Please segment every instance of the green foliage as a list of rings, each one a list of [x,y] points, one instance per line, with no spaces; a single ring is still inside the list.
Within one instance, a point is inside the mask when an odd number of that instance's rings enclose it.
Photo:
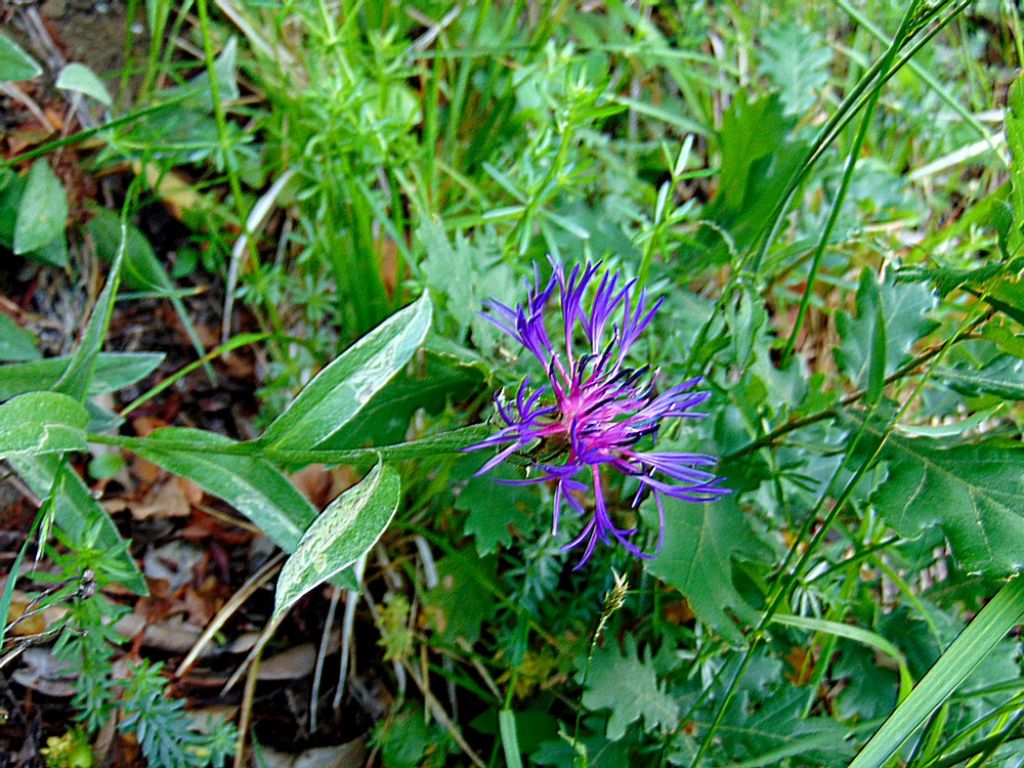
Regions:
[[[680,591],[700,617],[730,642],[740,642],[742,634],[736,625],[736,618],[745,623],[757,622],[758,612],[751,604],[750,598],[739,591],[734,576],[734,561],[741,560],[765,563],[771,556],[771,550],[755,533],[733,498],[727,497],[714,503],[697,507],[672,501],[665,502],[666,527],[664,543],[656,558],[645,562],[645,569]],[[652,504],[647,504],[643,516],[650,526],[657,526],[657,511]]]
[[[1024,452],[1012,447],[989,443],[946,446],[936,439],[891,437],[880,456],[889,466],[889,479],[872,495],[872,501],[891,526],[905,536],[913,538],[930,526],[940,526],[948,539],[956,556],[968,571],[996,577],[1018,573],[1024,564],[1017,542],[1024,531]]]
[[[32,164],[18,206],[13,236],[13,250],[16,255],[38,252],[40,258],[57,266],[67,266],[66,244],[54,251],[40,251],[56,241],[64,242],[64,232],[67,224],[68,206],[64,186],[44,158]]]
[[[150,49],[125,61],[122,92],[111,100],[106,85],[78,63],[20,90],[46,107],[47,99],[83,93],[97,127],[76,132],[72,111],[52,144],[20,149],[0,169],[0,246],[25,258],[14,260],[4,308],[37,333],[47,353],[73,347],[56,337],[51,292],[94,285],[94,256],[114,266],[72,355],[42,358],[31,335],[0,314],[0,452],[42,505],[2,597],[7,606],[40,541],[46,566],[69,609],[57,651],[82,674],[73,704],[89,729],[123,713],[151,765],[217,764],[235,748],[227,728],[202,735],[149,661],[131,665],[125,679],[111,674],[119,643],[111,584],[147,589],[126,540],[83,477],[123,479],[124,454],[133,453],[189,480],[242,514],[291,556],[278,592],[278,617],[297,598],[327,613],[313,587],[327,577],[353,594],[350,677],[384,765],[879,765],[893,756],[910,766],[1013,764],[1019,754],[1019,663],[1005,637],[1019,619],[1024,91],[1017,76],[1017,21],[997,4],[840,2],[809,9],[796,4],[331,4],[281,2],[145,4]],[[498,429],[486,401],[523,372],[512,361],[523,353],[477,313],[489,298],[514,306],[549,254],[567,266],[601,258],[666,300],[629,364],[652,367],[656,392],[700,374],[710,418],[656,436],[661,449],[721,454],[729,497],[712,505],[667,503],[664,543],[643,565],[601,546],[588,568],[572,573],[561,545],[594,513],[582,493],[556,536],[547,485],[496,485],[467,475],[485,458],[457,453]],[[191,363],[136,399],[157,413],[179,413],[177,425],[142,437],[107,409],[123,404],[117,392],[151,376],[160,354],[103,352],[116,301],[168,300],[212,375],[201,331],[219,322],[227,349],[253,344],[262,413],[233,409],[239,433],[257,440],[232,439],[219,426],[193,422],[204,401],[188,373],[204,363]],[[339,474],[371,472],[319,515],[286,473],[312,464],[347,465]],[[635,479],[608,487],[614,520],[653,550],[658,510],[629,507]],[[103,174],[105,193],[119,196],[126,168],[135,179],[123,214],[95,208],[79,175]],[[0,80],[38,78],[42,67],[0,35]],[[593,636],[612,567],[632,584],[621,609]],[[143,235],[169,211],[189,240],[184,246]],[[1006,147],[994,118],[1006,92]],[[104,459],[84,455],[91,444],[114,448]],[[248,621],[270,605],[258,598],[246,607]],[[525,478],[513,459],[500,480]],[[309,744],[336,737],[322,723]]]
[[[397,472],[388,465],[379,463],[360,483],[345,491],[326,508],[307,529],[292,555],[282,569],[275,594],[274,619],[278,618],[314,587],[332,578],[350,566],[373,546],[391,522],[400,501],[401,481]]]
[[[623,656],[615,647],[607,647],[597,650],[586,673],[586,685],[582,700],[584,706],[591,710],[611,709],[606,734],[610,740],[616,741],[624,736],[628,727],[642,718],[645,730],[667,733],[678,725],[679,709],[677,702],[659,686],[648,648],[644,658],[637,658],[636,642],[631,636],[627,638]]]
[[[34,78],[42,74],[42,67],[19,46],[7,36],[0,34],[0,81],[23,80]]]
[[[778,90],[786,115],[804,115],[820,98],[829,81],[829,68],[832,61],[832,51],[812,30],[803,24],[782,23],[768,27],[762,40],[764,49],[761,58],[761,67],[772,80]]]

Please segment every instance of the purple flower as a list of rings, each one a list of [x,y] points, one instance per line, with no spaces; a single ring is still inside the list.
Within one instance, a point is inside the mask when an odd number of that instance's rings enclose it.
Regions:
[[[523,480],[499,481],[514,484],[554,483],[553,534],[557,533],[563,501],[587,520],[581,533],[562,549],[585,547],[577,569],[590,559],[599,541],[608,544],[616,541],[636,557],[650,558],[629,539],[637,530],[618,528],[610,515],[605,493],[613,475],[625,476],[635,484],[631,506],[635,508],[652,493],[659,513],[658,549],[661,545],[664,522],[662,496],[700,503],[710,501],[727,492],[707,469],[717,461],[705,454],[653,451],[660,426],[667,420],[705,416],[693,410],[710,396],[707,392],[693,391],[701,379],[692,379],[655,394],[650,367],[628,368],[627,353],[650,323],[664,299],[648,304],[645,289],[637,289],[635,280],[623,283],[618,273],[600,269],[600,263],[574,267],[567,278],[560,264],[552,262],[553,276],[543,287],[536,264],[534,285],[527,284],[527,301],[514,309],[495,301],[486,302],[484,317],[521,344],[541,362],[548,382],[533,389],[529,375],[522,382],[512,403],[496,397],[497,410],[506,426],[494,435],[466,449],[501,448],[476,474],[485,474],[517,452],[531,451],[531,467],[538,473]],[[556,331],[558,342],[553,344],[543,314],[557,286],[560,296],[561,322]],[[593,511],[584,505],[592,493]]]

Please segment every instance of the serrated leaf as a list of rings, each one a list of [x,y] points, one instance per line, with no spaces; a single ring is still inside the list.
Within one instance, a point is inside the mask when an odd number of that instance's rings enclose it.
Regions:
[[[100,353],[97,359],[93,378],[89,388],[89,395],[113,392],[128,386],[146,377],[160,365],[164,358],[164,353]],[[70,355],[0,366],[0,402],[24,393],[53,388],[65,373],[71,361]]]
[[[904,537],[914,538],[931,526],[940,526],[950,543],[954,554],[969,572],[983,572],[990,577],[1006,576],[1024,569],[1024,549],[1019,545],[1024,539],[1024,449],[990,444],[944,446],[942,442],[923,438],[904,438],[893,434],[882,451],[881,458],[889,463],[889,477],[870,498],[888,524]]]
[[[807,694],[794,686],[777,691],[757,706],[752,706],[747,695],[741,695],[737,704],[730,707],[719,728],[723,744],[731,759],[726,764],[758,765],[771,766],[786,764],[786,758],[799,755],[803,765],[826,766],[845,766],[853,753],[853,746],[849,741],[849,727],[828,717],[802,717]]]
[[[0,458],[22,455],[33,455],[71,451],[81,451],[87,449],[86,430],[89,420],[89,414],[79,402],[65,395],[49,392],[31,392],[17,397],[0,406]]]
[[[306,450],[315,448],[339,432],[406,363],[423,342],[431,323],[431,302],[425,292],[417,301],[395,314],[354,344],[317,375],[299,394],[283,414],[272,423],[257,443],[276,450]]]
[[[528,535],[536,529],[536,517],[537,495],[533,489],[515,485],[497,484],[496,479],[518,479],[514,471],[504,466],[485,477],[473,477],[455,500],[455,509],[468,512],[464,532],[475,537],[476,549],[482,556],[512,544],[511,525]]]
[[[36,338],[32,333],[18,326],[16,322],[7,315],[0,311],[0,361],[31,361],[39,359],[41,355],[36,346]]]
[[[112,99],[105,85],[94,72],[84,65],[79,63],[70,63],[63,68],[55,84],[58,89],[77,91],[93,98],[108,107],[112,106]]]
[[[133,444],[131,449],[140,456],[169,471],[187,478],[235,508],[256,525],[286,552],[294,551],[304,534],[317,518],[317,511],[277,468],[259,456],[235,455],[204,450],[238,444],[227,437],[201,430],[184,428],[164,428],[153,432],[148,437]],[[191,445],[191,449],[183,450],[178,446],[183,443]]]
[[[934,371],[935,378],[946,381],[956,390],[972,396],[981,393],[991,394],[1005,399],[1017,401],[1024,399],[1024,362],[1011,358],[1004,358],[981,370],[953,369],[947,368]]]
[[[741,252],[749,248],[767,224],[777,202],[792,174],[806,153],[806,144],[795,136],[795,120],[783,114],[782,105],[777,95],[751,100],[742,89],[734,97],[729,108],[722,116],[722,129],[717,135],[721,158],[717,194],[703,211],[703,216],[715,225],[700,233],[702,242],[717,261],[728,260],[730,249]],[[723,232],[730,244],[723,243]]]
[[[67,198],[63,184],[53,171],[45,158],[40,158],[31,167],[19,202],[13,238],[13,253],[20,255],[42,248],[63,235],[66,227],[68,212]]]
[[[696,616],[731,642],[738,643],[743,637],[730,613],[742,621],[752,623],[758,620],[759,614],[739,592],[732,577],[734,559],[765,563],[771,559],[771,548],[757,537],[733,497],[727,496],[713,503],[696,505],[670,499],[665,499],[665,525],[663,546],[654,559],[644,561],[645,570],[679,590],[685,596]],[[658,522],[656,508],[648,502],[641,512],[648,526],[656,529]]]
[[[41,75],[43,71],[40,65],[19,46],[5,35],[0,34],[0,81],[14,81],[30,79]]]
[[[807,112],[817,101],[821,92],[828,83],[832,53],[831,49],[812,29],[798,23],[772,25],[764,34],[761,67],[771,79],[778,90],[787,115],[801,115]]]
[[[295,551],[282,568],[275,595],[275,603],[272,621],[279,619],[305,594],[350,566],[371,548],[387,528],[397,509],[400,500],[401,484],[399,474],[388,465],[379,463],[359,484],[347,490],[331,503],[306,531]]]
[[[855,319],[844,313],[837,314],[836,324],[843,343],[835,348],[835,356],[840,368],[855,385],[866,388],[870,385],[872,352],[880,341],[884,341],[885,357],[884,374],[892,373],[907,357],[915,342],[934,328],[936,323],[927,315],[937,303],[933,293],[924,285],[901,283],[878,283],[870,270],[863,270],[856,298],[857,315]],[[884,323],[884,339],[880,339],[876,329]]]
[[[125,544],[108,512],[94,499],[89,489],[74,471],[61,471],[62,458],[55,454],[44,455],[11,457],[8,462],[34,493],[42,499],[52,496],[54,522],[76,542],[92,541],[94,545],[111,552],[124,552],[118,558],[118,572],[107,575],[140,595],[148,594],[146,581],[128,552]]]
[[[586,676],[586,688],[581,702],[589,710],[611,709],[611,713],[608,720],[606,734],[613,742],[625,736],[627,727],[642,718],[647,731],[659,730],[663,732],[671,731],[677,726],[679,710],[677,702],[659,686],[654,666],[649,651],[643,660],[638,658],[635,639],[630,634],[626,639],[624,656],[620,654],[614,644],[596,649]]]

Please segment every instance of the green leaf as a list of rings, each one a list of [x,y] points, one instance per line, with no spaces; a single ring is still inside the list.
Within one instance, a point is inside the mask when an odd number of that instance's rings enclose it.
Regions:
[[[52,497],[54,521],[74,542],[91,542],[91,546],[118,553],[115,560],[116,570],[106,575],[140,595],[149,594],[146,582],[133,559],[108,512],[96,501],[89,489],[75,472],[64,469],[65,463],[57,454],[11,457],[8,462],[34,493],[41,498]]]
[[[751,695],[745,691],[738,697],[740,701],[731,707],[718,729],[724,746],[733,759],[719,764],[734,766],[776,766],[789,764],[785,758],[800,755],[799,765],[821,766],[846,766],[853,751],[852,746],[846,740],[849,733],[848,727],[828,717],[803,717],[802,712],[807,700],[807,693],[795,687],[788,687],[780,690],[763,702],[754,702]]]
[[[730,642],[739,643],[743,638],[730,613],[745,622],[757,622],[759,614],[740,593],[733,578],[733,560],[768,562],[772,556],[770,548],[756,536],[734,498],[728,496],[709,504],[692,504],[670,499],[664,501],[665,525],[663,546],[654,559],[644,561],[645,570],[679,590],[685,596],[696,615]],[[653,503],[645,503],[641,514],[649,527],[656,529],[658,523],[657,510]]]
[[[63,235],[67,224],[68,210],[67,198],[63,184],[53,171],[45,158],[40,158],[31,167],[19,202],[13,240],[14,254],[22,255],[47,245]]]
[[[120,245],[103,289],[97,299],[94,309],[79,343],[60,379],[55,386],[56,391],[62,392],[80,401],[84,400],[92,386],[99,356],[106,335],[120,283],[120,273],[124,258],[125,246],[127,240],[126,227],[122,225]]]
[[[85,65],[78,63],[70,63],[63,68],[55,84],[58,89],[77,91],[93,98],[108,107],[112,106],[112,99],[104,83]]]
[[[299,394],[284,413],[270,425],[258,443],[272,449],[311,449],[325,442],[344,427],[362,408],[407,362],[423,341],[430,327],[431,307],[429,296],[425,293],[416,302],[395,314],[354,344],[316,376]]]
[[[1008,93],[1005,120],[1005,128],[1008,146],[1012,156],[1012,164],[1010,169],[1012,200],[1015,221],[1018,229],[1024,227],[1024,77],[1018,76],[1011,85]]]
[[[89,395],[101,394],[119,390],[144,378],[154,371],[164,359],[163,353],[100,353],[97,359],[93,379],[89,388]],[[66,372],[72,360],[71,355],[19,363],[13,363],[0,366],[0,401],[7,400],[20,394],[33,391],[52,389]]]
[[[0,311],[0,361],[28,361],[40,359],[40,354],[36,346],[36,339],[34,335],[18,326],[16,322],[7,315]]]
[[[145,235],[130,223],[124,222],[124,257],[120,277],[132,290],[151,291],[167,297],[178,315],[183,327],[199,357],[206,356],[206,349],[183,302],[177,292],[175,284],[159,259]],[[122,223],[119,215],[110,210],[97,208],[93,210],[92,217],[87,225],[87,230],[93,241],[98,255],[113,264],[122,248]],[[212,381],[216,381],[212,367],[205,365],[206,370]]]
[[[407,433],[411,419],[419,412],[434,415],[440,413],[449,402],[465,402],[482,389],[483,377],[479,370],[449,356],[433,353],[428,349],[419,357],[414,371],[401,371],[376,393],[364,408],[342,428],[321,445],[321,449],[344,449],[358,446],[391,444],[402,441]]]
[[[894,711],[857,755],[850,768],[881,768],[900,748],[903,744],[941,705],[1014,627],[1024,619],[1024,578],[1018,577],[1001,589],[945,651],[909,695]]]
[[[870,498],[888,524],[904,537],[914,538],[931,526],[939,526],[946,535],[956,556],[968,572],[982,572],[991,577],[1006,576],[1024,569],[1024,549],[1019,545],[1024,539],[1024,449],[992,444],[964,444],[946,447],[941,441],[892,435],[884,448],[880,458],[889,463],[889,477]]]
[[[798,23],[791,22],[772,25],[764,34],[763,43],[764,49],[761,55],[761,66],[778,90],[787,115],[803,115],[816,103],[822,90],[827,86],[832,55],[831,48],[810,28]]]
[[[0,34],[0,81],[14,81],[30,79],[41,75],[43,71],[40,65],[19,46],[5,35]]]
[[[464,641],[472,645],[480,638],[482,625],[496,611],[498,604],[492,592],[496,569],[496,562],[494,557],[479,557],[473,549],[468,547],[453,552],[437,562],[438,583],[423,596],[426,615],[432,623],[436,638],[445,644],[455,646]]]
[[[1018,401],[1024,399],[1024,365],[1020,359],[1004,358],[981,370],[953,369],[939,369],[934,372],[934,377],[947,382],[956,390],[972,396],[981,393],[992,394],[1004,399]]]
[[[471,478],[465,487],[459,494],[454,505],[456,509],[468,512],[464,532],[474,536],[477,550],[482,556],[512,544],[512,526],[528,536],[537,528],[537,495],[534,489],[516,485],[506,485],[494,481],[500,479],[520,479],[513,470],[506,467],[501,467],[487,476]]]
[[[387,528],[397,509],[401,493],[400,476],[390,466],[379,463],[359,484],[347,490],[331,503],[306,531],[295,551],[285,563],[278,581],[272,622],[278,620],[305,594],[320,584],[330,579],[354,563],[373,546]]]
[[[285,551],[294,552],[304,534],[317,517],[316,510],[274,465],[257,456],[231,455],[210,450],[238,444],[227,437],[201,430],[184,428],[163,428],[155,431],[145,438],[134,442],[130,448],[133,452],[171,472],[187,478],[235,508],[257,526]],[[188,450],[177,447],[183,444],[188,445]]]
[[[750,101],[745,90],[739,90],[722,118],[722,129],[716,136],[721,158],[718,193],[704,209],[703,216],[714,225],[701,233],[701,241],[717,262],[728,260],[730,248],[740,252],[750,248],[768,221],[788,181],[805,154],[807,146],[794,135],[795,121],[783,114],[782,104],[776,95]],[[728,239],[729,247],[723,240],[723,232]]]
[[[915,342],[934,328],[936,323],[927,315],[935,305],[935,297],[928,288],[921,284],[891,283],[879,283],[871,272],[865,269],[861,274],[856,300],[857,314],[855,319],[844,313],[837,313],[836,324],[843,343],[835,347],[835,357],[840,368],[856,386],[867,388],[872,384],[872,375],[878,376],[878,370],[872,367],[873,359],[876,363],[880,344],[884,349],[884,374],[892,373],[906,359]],[[880,335],[878,330],[883,324],[885,332]]]
[[[793,615],[777,614],[771,618],[773,622],[813,632],[824,633],[854,641],[887,655],[897,664],[900,676],[901,699],[909,693],[913,682],[904,654],[895,646],[879,634],[853,625],[821,619]]]
[[[658,729],[662,732],[672,731],[678,724],[679,707],[676,701],[659,686],[649,650],[643,660],[637,657],[636,641],[627,634],[624,655],[620,655],[614,644],[596,649],[586,676],[586,687],[581,701],[588,710],[611,709],[606,734],[611,741],[617,741],[625,735],[628,726],[642,718],[647,731]]]
[[[17,397],[0,406],[0,458],[27,454],[31,455],[87,450],[86,431],[90,415],[79,402],[65,395],[49,392],[31,392]]]

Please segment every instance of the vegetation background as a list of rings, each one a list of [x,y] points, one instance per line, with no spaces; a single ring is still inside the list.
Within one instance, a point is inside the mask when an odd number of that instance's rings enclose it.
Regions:
[[[1024,687],[1017,625],[1024,614],[1024,527],[1022,226],[1024,222],[1024,87],[1013,82],[1024,53],[1018,5],[1007,0],[836,0],[826,3],[512,1],[142,0],[99,4],[53,1],[0,5],[0,249],[0,457],[6,460],[0,533],[0,764],[33,766],[354,765],[411,766],[1018,766],[1024,763]],[[660,445],[714,454],[731,495],[710,505],[668,504],[665,543],[653,561],[605,546],[583,570],[561,548],[581,521],[550,535],[551,490],[472,477],[487,456],[460,450],[496,430],[491,398],[530,371],[526,359],[477,314],[484,300],[523,301],[523,282],[549,255],[567,265],[602,259],[666,301],[635,356],[668,383],[703,375],[709,417],[662,435]],[[653,545],[657,515],[644,504],[638,519]]]

